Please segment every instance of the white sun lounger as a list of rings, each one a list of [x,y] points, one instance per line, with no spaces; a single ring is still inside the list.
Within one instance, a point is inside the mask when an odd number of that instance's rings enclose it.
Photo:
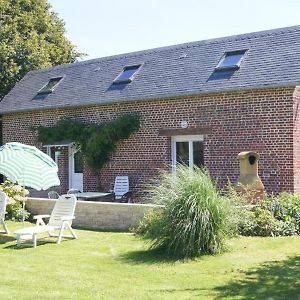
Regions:
[[[2,224],[4,231],[4,233],[9,234],[9,231],[5,222],[6,207],[7,203],[7,195],[2,191],[0,191],[0,223]]]
[[[37,243],[37,236],[39,233],[43,233],[47,232],[51,237],[57,237],[56,243],[60,245],[62,237],[68,237],[78,239],[74,231],[71,226],[72,224],[72,220],[75,219],[74,214],[77,200],[75,195],[62,195],[57,200],[53,209],[51,215],[38,215],[33,218],[36,219],[36,227],[26,227],[15,231],[14,234],[16,235],[17,243],[17,247],[19,247],[22,240],[26,240],[31,239],[33,247],[35,248]],[[70,231],[71,235],[63,235],[64,231],[66,228]],[[50,218],[48,224],[44,222],[43,218]],[[59,233],[55,235],[53,233],[57,229]]]

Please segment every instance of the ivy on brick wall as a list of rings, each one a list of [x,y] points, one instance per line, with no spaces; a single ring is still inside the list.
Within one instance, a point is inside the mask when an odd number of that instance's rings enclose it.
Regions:
[[[129,138],[130,135],[139,130],[140,126],[140,117],[136,114],[126,114],[128,115],[123,115],[111,121],[99,124],[91,123],[86,123],[80,120],[73,118],[65,117],[59,120],[54,126],[50,127],[39,126],[34,128],[38,133],[38,140],[45,144],[49,144],[65,140],[69,140],[74,142],[76,146],[80,148],[90,169],[99,174],[100,169],[109,161],[111,155],[116,149],[118,143],[123,140]]]

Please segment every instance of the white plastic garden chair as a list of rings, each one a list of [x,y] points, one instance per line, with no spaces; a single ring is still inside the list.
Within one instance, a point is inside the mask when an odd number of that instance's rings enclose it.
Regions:
[[[81,191],[80,190],[75,188],[72,188],[68,190],[67,193],[68,194],[74,194],[81,193]]]
[[[128,176],[116,176],[115,181],[114,187],[113,191],[115,196],[115,200],[121,202],[131,202],[132,191],[129,191],[129,180]]]
[[[0,223],[2,224],[4,231],[4,233],[9,234],[9,231],[5,222],[6,207],[7,203],[7,195],[2,191],[0,191]]]
[[[48,194],[48,198],[51,199],[58,199],[60,195],[55,191],[49,191]]]
[[[74,215],[77,199],[75,195],[61,195],[56,201],[55,205],[51,214],[52,215],[38,215],[33,217],[36,221],[36,226],[32,227],[22,228],[14,232],[16,236],[17,240],[17,246],[20,246],[21,239],[22,240],[32,239],[33,246],[35,249],[37,241],[36,241],[38,233],[48,232],[49,236],[53,237],[57,237],[56,243],[60,245],[62,237],[74,238],[77,239],[77,236],[71,226],[73,219],[75,219]],[[63,235],[65,229],[68,229],[72,235]],[[43,219],[49,218],[48,224],[45,223]],[[52,233],[56,230],[60,231],[57,234]]]

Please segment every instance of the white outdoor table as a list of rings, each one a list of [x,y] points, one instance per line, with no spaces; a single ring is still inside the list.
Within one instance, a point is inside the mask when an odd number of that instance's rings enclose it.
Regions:
[[[80,193],[76,193],[74,194],[78,200],[93,201],[109,202],[114,201],[114,194],[112,193],[94,192],[84,192]]]

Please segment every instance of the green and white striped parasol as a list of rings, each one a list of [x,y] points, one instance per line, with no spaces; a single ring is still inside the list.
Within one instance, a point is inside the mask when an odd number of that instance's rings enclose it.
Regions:
[[[37,190],[45,190],[51,187],[61,185],[57,174],[58,168],[56,164],[51,157],[47,155],[35,147],[14,142],[15,143],[8,143],[0,147],[0,173],[2,174],[12,181],[17,183],[20,185],[33,188]]]

